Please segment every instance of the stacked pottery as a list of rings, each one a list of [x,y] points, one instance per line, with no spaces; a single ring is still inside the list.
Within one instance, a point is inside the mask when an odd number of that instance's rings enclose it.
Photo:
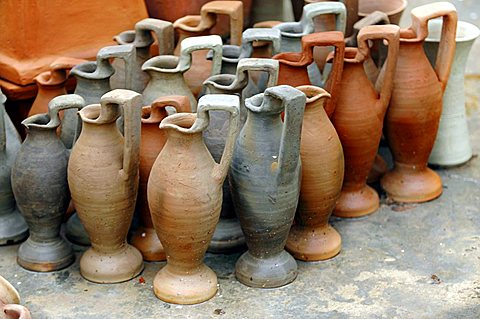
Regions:
[[[19,208],[26,220],[30,230],[30,235],[27,241],[19,246],[17,262],[23,267],[35,271],[51,271],[65,268],[75,260],[72,248],[60,235],[60,229],[63,217],[68,207],[70,196],[67,183],[67,166],[69,152],[58,136],[56,131],[60,124],[59,111],[69,109],[79,109],[84,106],[84,101],[79,95],[64,95],[54,98],[49,104],[49,114],[38,114],[28,118],[21,123],[27,128],[27,136],[18,153],[12,171],[12,186]]]
[[[20,301],[20,297],[18,291],[4,278],[0,275],[0,318],[5,319],[32,319],[29,311],[26,307],[19,305]]]
[[[397,60],[399,41],[399,27],[394,25],[387,25],[383,26],[368,26],[361,29],[357,37],[358,48],[346,48],[343,73],[338,90],[338,100],[332,120],[340,138],[345,156],[345,175],[341,195],[335,207],[334,214],[340,217],[359,217],[372,213],[379,208],[379,197],[375,190],[366,184],[369,173],[375,160],[382,132],[384,116],[390,99]],[[383,74],[374,85],[370,82],[364,68],[364,64],[370,53],[368,41],[380,39],[388,42],[388,55]]]
[[[471,48],[475,40],[480,34],[480,30],[474,25],[460,20],[457,25],[455,54],[449,79],[443,97],[443,104],[439,127],[435,142],[429,158],[429,163],[444,166],[453,166],[462,164],[468,161],[472,156],[472,149],[470,144],[465,105],[465,91],[464,82],[466,62]],[[442,20],[430,20],[428,25],[429,33],[424,45],[428,58],[432,65],[435,65],[441,36],[442,24]]]
[[[221,69],[222,49],[222,39],[217,35],[211,35],[209,36],[202,36],[186,38],[181,43],[180,57],[169,55],[159,56],[151,58],[143,64],[142,69],[150,75],[150,80],[142,94],[144,105],[149,105],[156,99],[163,96],[176,95],[188,96],[192,110],[196,112],[197,103],[196,98],[188,86],[183,75],[192,67],[192,55],[195,51],[212,49],[213,53],[211,75],[219,74]],[[209,75],[205,75],[205,80],[208,76]]]
[[[328,259],[333,257],[339,253],[341,248],[341,236],[328,222],[341,191],[344,173],[344,160],[342,148],[339,138],[329,118],[332,114],[328,114],[324,111],[326,99],[330,97],[327,91],[314,86],[296,87],[303,92],[307,98],[303,123],[300,153],[302,164],[302,173],[300,195],[295,221],[290,231],[286,245],[286,249],[296,258],[305,261],[315,261]]]
[[[21,139],[6,111],[4,105],[6,98],[0,90],[0,245],[13,244],[21,241],[28,236],[28,227],[23,217],[20,213],[16,204],[11,184],[11,170],[17,154],[21,146]]]
[[[381,184],[391,199],[400,202],[424,202],[440,196],[442,192],[442,184],[440,176],[426,166],[435,141],[442,109],[442,97],[446,87],[455,53],[455,43],[457,23],[457,15],[455,7],[449,2],[438,2],[414,8],[411,12],[412,18],[412,27],[402,30],[400,36],[400,46],[390,105],[386,115],[384,132],[393,155],[394,163],[394,168],[381,178]],[[438,17],[443,17],[443,27],[435,67],[432,67],[424,51],[424,41],[428,35],[428,21]]]
[[[173,303],[188,304],[200,303],[213,297],[217,291],[217,278],[214,272],[202,262],[219,218],[222,202],[222,186],[230,165],[234,144],[239,130],[239,97],[219,94],[203,96],[200,100],[197,114],[189,113],[178,113],[165,118],[159,127],[167,132],[167,142],[153,165],[148,183],[148,201],[154,224],[167,256],[167,264],[156,275],[153,283],[155,295],[164,301]],[[203,141],[202,133],[209,124],[209,110],[222,110],[230,113],[229,131],[223,154],[219,163],[214,161]]]
[[[297,275],[297,263],[284,249],[295,214],[300,190],[301,167],[300,158],[300,144],[302,121],[306,98],[302,92],[289,86],[276,86],[246,100],[246,107],[248,111],[247,120],[241,131],[236,143],[229,175],[234,205],[249,249],[237,261],[235,271],[237,279],[244,284],[253,287],[271,288],[285,285],[293,281]],[[285,121],[282,122],[281,112],[285,112]]]
[[[140,150],[139,179],[139,184],[137,204],[137,209],[140,214],[140,225],[136,230],[131,239],[131,244],[141,252],[145,261],[158,261],[165,260],[165,253],[162,245],[158,238],[154,228],[147,200],[147,184],[151,169],[158,155],[162,149],[166,141],[167,137],[164,130],[158,130],[159,123],[167,116],[166,106],[174,107],[177,112],[190,112],[191,109],[189,99],[184,96],[167,96],[156,99],[150,106],[142,107],[142,120]]]
[[[133,216],[137,194],[139,177],[139,158],[141,119],[141,95],[129,90],[116,89],[102,96],[100,103],[86,106],[79,113],[83,123],[82,131],[72,150],[68,165],[68,182],[74,204],[81,221],[90,239],[92,247],[85,251],[80,261],[80,274],[88,280],[100,283],[112,283],[126,281],[138,275],[143,269],[142,255],[137,249],[127,243],[126,238]],[[116,125],[116,121],[123,114],[124,123],[124,135],[122,135]]]

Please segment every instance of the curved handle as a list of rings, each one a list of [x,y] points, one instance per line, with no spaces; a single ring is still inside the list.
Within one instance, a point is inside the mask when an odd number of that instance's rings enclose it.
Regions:
[[[304,93],[297,89],[287,85],[280,85],[265,90],[264,96],[264,100],[276,100],[282,104],[285,111],[285,115],[278,160],[279,174],[280,182],[283,182],[292,177],[288,172],[293,172],[296,168],[300,159],[300,145],[303,117],[306,101],[306,97]]]
[[[357,37],[360,30],[364,27],[372,25],[381,25],[390,24],[390,22],[387,14],[381,11],[374,11],[365,17],[357,21],[353,26],[352,34],[347,38],[345,40],[347,47],[357,47]]]
[[[253,51],[253,43],[257,41],[268,42],[272,42],[272,56],[280,52],[281,39],[281,35],[280,31],[276,29],[260,28],[249,28],[244,31],[242,35],[242,44],[239,59],[252,57]]]
[[[153,124],[160,123],[168,114],[165,108],[168,106],[174,107],[177,113],[191,113],[190,101],[188,97],[184,96],[179,96],[173,95],[171,96],[165,96],[158,98],[152,102],[150,106],[144,106],[142,109],[142,123]],[[149,117],[143,117],[143,115],[147,116]]]
[[[132,174],[132,172],[138,172],[139,162],[140,139],[141,129],[141,116],[142,96],[134,91],[121,89],[115,89],[103,95],[100,102],[103,111],[109,109],[111,105],[116,106],[118,115],[118,109],[123,109],[124,129],[124,142],[123,163],[122,168],[119,172],[121,177],[126,181]]]
[[[32,318],[30,313],[28,309],[25,307],[21,305],[15,304],[8,304],[1,307],[4,309],[1,309],[7,317],[6,318],[26,319],[30,319]]]
[[[104,47],[99,50],[97,54],[97,68],[94,73],[102,74],[106,72],[110,72],[113,68],[109,59],[116,58],[124,60],[125,64],[125,89],[131,89],[133,86],[133,66],[135,62],[136,56],[135,46],[132,44],[127,44],[123,45],[111,46]]]
[[[0,155],[1,153],[2,155],[6,148],[6,133],[5,116],[6,110],[4,104],[7,100],[5,95],[3,93],[0,87]]]
[[[169,55],[173,54],[174,44],[174,31],[173,24],[170,22],[157,19],[150,18],[146,18],[136,23],[135,28],[135,41],[134,45],[140,47],[145,47],[149,46],[153,44],[154,40],[151,33],[154,33],[158,43],[159,51],[159,55]]]
[[[215,164],[212,174],[213,178],[220,180],[225,179],[232,159],[234,146],[240,127],[240,120],[239,116],[240,112],[240,99],[237,95],[215,94],[208,95],[204,95],[199,99],[197,113],[197,119],[191,129],[198,129],[200,128],[205,129],[209,123],[209,115],[208,111],[214,110],[217,111],[225,111],[231,113],[229,120],[229,128],[223,153],[220,162]]]
[[[207,36],[190,37],[185,39],[181,42],[181,50],[178,64],[174,71],[177,72],[185,72],[190,69],[192,61],[192,52],[200,50],[205,50],[210,49],[213,51],[212,66],[211,75],[215,75],[221,73],[222,59],[222,40],[220,36],[216,35],[211,35]]]
[[[379,96],[380,103],[382,107],[382,114],[384,109],[385,110],[389,103],[392,91],[396,67],[399,48],[400,28],[396,25],[391,24],[387,25],[377,25],[367,26],[361,29],[357,37],[358,47],[358,51],[356,59],[360,61],[364,60],[368,57],[370,52],[368,42],[370,40],[375,40],[384,39],[388,44],[388,52],[384,71],[382,71],[383,75],[377,79],[375,86],[382,81]]]
[[[417,39],[424,40],[428,35],[428,20],[436,18],[443,17],[443,23],[439,46],[435,66],[434,68],[441,85],[442,91],[445,91],[454,57],[456,45],[456,37],[457,23],[458,19],[456,9],[454,5],[448,2],[437,2],[413,8],[411,12],[412,20],[412,25],[410,28],[416,33]]]
[[[230,44],[240,46],[242,41],[243,21],[243,1],[211,1],[202,6],[200,14],[202,18],[200,24],[202,24],[202,21],[215,21],[212,26],[216,23],[217,15],[221,14],[229,16],[230,22]]]

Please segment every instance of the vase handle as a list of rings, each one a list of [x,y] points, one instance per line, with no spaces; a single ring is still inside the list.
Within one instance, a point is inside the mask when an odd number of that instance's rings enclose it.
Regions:
[[[212,66],[211,75],[215,75],[220,74],[221,70],[222,60],[222,45],[223,45],[221,37],[217,35],[211,35],[207,36],[190,37],[185,39],[181,42],[181,49],[180,55],[179,62],[176,68],[173,72],[185,72],[189,70],[191,66],[192,60],[192,54],[194,51],[211,49],[213,51]]]
[[[304,6],[303,11],[302,17],[300,21],[304,35],[309,34],[314,32],[314,18],[320,15],[333,14],[336,16],[336,22],[335,31],[339,31],[345,34],[347,18],[346,13],[346,9],[345,5],[341,2],[325,1],[327,2],[319,2],[308,4]]]
[[[369,57],[370,51],[368,41],[371,40],[385,40],[388,44],[388,49],[387,58],[385,64],[385,70],[382,71],[382,75],[377,80],[375,86],[382,85],[379,94],[379,99],[381,107],[381,113],[383,114],[389,104],[392,91],[399,49],[400,29],[397,25],[390,24],[388,25],[376,25],[366,26],[361,29],[357,37],[358,47],[358,51],[356,59],[360,61],[367,59]]]
[[[166,96],[158,98],[152,102],[150,106],[144,106],[142,109],[142,123],[147,123],[151,124],[156,123],[160,123],[168,114],[165,108],[169,106],[174,108],[177,113],[191,113],[190,101],[188,97],[184,96],[171,96]]]
[[[271,87],[277,85],[278,80],[279,66],[279,61],[271,59],[261,58],[244,58],[239,61],[237,68],[236,74],[236,78],[235,82],[246,83],[245,86],[248,84],[249,75],[248,74],[249,71],[261,71],[266,73],[268,77],[267,83],[266,87]]]
[[[142,96],[134,91],[121,89],[115,89],[103,95],[100,102],[102,111],[106,110],[107,112],[111,107],[109,106],[113,105],[117,107],[116,117],[118,117],[120,112],[119,109],[123,109],[124,131],[124,141],[123,164],[121,169],[119,172],[121,177],[126,181],[132,174],[132,172],[138,172],[139,164],[140,137],[141,131],[141,116]]]
[[[135,28],[135,40],[133,45],[143,47],[149,46],[155,41],[151,35],[152,31],[155,35],[158,43],[159,50],[158,55],[169,55],[173,54],[174,46],[174,30],[173,25],[171,22],[160,20],[161,19],[146,18],[136,23]]]
[[[133,85],[133,66],[135,62],[136,56],[135,46],[132,44],[126,44],[124,45],[108,46],[100,49],[97,54],[97,68],[95,72],[97,72],[101,74],[113,68],[112,67],[109,59],[115,58],[122,59],[125,63],[125,89],[132,89]]]
[[[239,59],[246,58],[250,58],[253,53],[253,42],[257,41],[268,42],[272,43],[272,56],[280,52],[281,39],[281,35],[280,31],[276,29],[260,28],[249,28],[244,31],[242,35],[242,44]]]
[[[448,80],[455,53],[456,43],[456,32],[458,19],[456,9],[454,5],[448,2],[437,2],[417,7],[411,10],[412,24],[411,29],[416,33],[417,39],[424,40],[428,35],[428,21],[435,18],[443,17],[443,23],[442,30],[436,62],[434,68],[443,91],[445,90]]]
[[[216,23],[217,15],[223,14],[229,16],[230,22],[230,44],[240,46],[242,41],[243,21],[243,1],[232,1],[225,5],[226,3],[222,1],[211,1],[202,6],[200,16],[201,14],[201,20],[200,24],[201,26],[203,21],[206,21],[206,25],[213,27]]]

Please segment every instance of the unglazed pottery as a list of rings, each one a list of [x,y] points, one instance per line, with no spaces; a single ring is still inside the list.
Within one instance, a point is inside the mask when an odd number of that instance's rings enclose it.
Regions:
[[[132,80],[131,89],[139,93],[143,92],[149,80],[148,74],[142,71],[142,66],[146,61],[152,57],[153,46],[155,39],[159,51],[154,55],[168,55],[173,54],[174,42],[174,32],[172,23],[156,19],[148,18],[140,21],[135,24],[135,30],[131,30],[125,31],[114,37],[114,39],[119,45],[131,44],[135,47],[136,55],[136,60],[131,64]],[[122,65],[115,60],[113,66],[116,71],[110,81],[112,89],[119,88],[127,88],[124,86],[125,80],[125,71],[121,71]]]
[[[354,32],[354,25],[359,19],[358,13],[359,5],[359,0],[342,0],[347,10],[347,22],[345,32],[345,36],[348,37],[352,36]],[[335,31],[335,20],[331,17],[325,16],[314,18],[315,28],[315,32],[328,31]],[[308,4],[318,2],[325,2],[325,0],[304,0],[305,4]]]
[[[388,16],[390,23],[394,24],[399,25],[403,12],[407,6],[408,3],[407,0],[359,0],[359,5],[358,14],[361,19],[375,11],[380,11],[386,13]]]
[[[266,89],[265,93],[259,94],[247,99],[245,103],[248,111],[247,120],[241,131],[236,143],[229,177],[235,209],[245,236],[248,249],[237,261],[235,271],[238,280],[247,286],[266,288],[280,287],[293,281],[297,275],[297,264],[293,257],[284,250],[290,228],[294,218],[299,196],[301,175],[300,144],[302,121],[306,98],[302,92],[289,86],[283,85]],[[281,112],[285,112],[285,121],[282,123]]]
[[[472,151],[466,116],[465,103],[465,90],[464,86],[465,68],[468,56],[471,48],[475,40],[480,34],[480,30],[474,25],[463,21],[459,21],[457,26],[456,39],[456,47],[454,59],[449,79],[443,97],[443,108],[436,140],[429,158],[429,163],[444,166],[451,166],[463,164],[469,160],[472,156]],[[436,57],[441,36],[442,24],[441,20],[430,20],[428,25],[429,33],[424,45],[427,56],[432,64],[435,65]]]
[[[252,96],[251,92],[245,92],[250,81],[250,72],[255,71],[267,72],[268,76],[267,88],[277,84],[278,72],[278,61],[267,59],[243,58],[238,64],[236,75],[222,74],[210,77],[204,84],[207,94],[217,93],[234,94],[241,96],[240,120],[242,127],[246,119],[246,110],[244,106],[245,97]],[[244,236],[237,219],[231,197],[231,193],[228,180],[223,183],[223,201],[220,220],[217,226],[209,247],[209,252],[220,253],[230,253],[238,250],[245,245],[245,241]],[[210,125],[203,131],[204,141],[215,161],[219,162],[222,156],[228,134],[228,118],[224,112],[214,111],[210,111]]]
[[[149,105],[156,99],[163,96],[176,95],[188,96],[193,113],[196,110],[197,102],[195,97],[185,81],[184,73],[190,69],[192,61],[192,53],[201,50],[213,49],[213,55],[211,71],[211,75],[219,74],[221,70],[222,56],[222,41],[219,35],[211,35],[207,36],[190,37],[185,39],[181,42],[181,51],[179,57],[168,55],[153,57],[144,63],[142,70],[147,72],[151,78],[147,86],[142,94],[144,105]],[[200,80],[203,82],[208,76]]]
[[[371,25],[380,25],[391,24],[386,13],[379,11],[375,11],[364,17],[358,21],[353,25],[353,30],[351,35],[345,39],[347,46],[352,47],[357,47],[357,39],[358,33],[363,27]]]
[[[31,116],[21,123],[27,128],[27,136],[18,153],[12,171],[12,186],[18,206],[30,229],[30,237],[19,247],[17,260],[20,265],[27,269],[41,272],[58,270],[66,267],[74,261],[74,256],[72,248],[60,235],[60,229],[63,217],[69,205],[70,197],[67,181],[67,166],[69,152],[58,136],[56,131],[60,124],[59,111],[67,109],[80,109],[84,104],[84,99],[77,95],[62,95],[51,100],[48,106],[49,110],[48,114],[39,114]]]
[[[28,227],[23,217],[20,213],[16,204],[11,185],[11,170],[17,154],[21,146],[21,139],[12,122],[6,112],[4,104],[6,102],[6,98],[0,90],[0,245],[13,244],[21,241],[28,236]]]
[[[442,192],[442,184],[440,176],[426,165],[435,141],[442,109],[442,97],[446,87],[455,53],[455,43],[457,23],[457,16],[455,7],[449,2],[437,2],[412,9],[412,27],[401,31],[400,46],[395,78],[390,106],[386,115],[384,133],[393,156],[394,162],[394,168],[381,179],[381,184],[390,198],[398,202],[424,202],[440,196]],[[432,67],[425,54],[423,44],[428,35],[428,29],[427,24],[429,19],[443,17],[443,28],[435,67]]]
[[[139,178],[139,158],[141,119],[141,95],[133,91],[117,89],[102,96],[100,103],[86,106],[79,113],[83,123],[82,131],[72,150],[68,165],[68,181],[74,205],[89,237],[92,245],[80,258],[80,274],[88,280],[100,283],[112,283],[126,281],[138,275],[143,269],[142,255],[137,249],[127,243],[126,238],[133,216],[137,194]],[[116,125],[116,121],[123,112],[124,135],[122,135]]]
[[[166,141],[167,137],[164,130],[159,130],[159,124],[167,115],[166,106],[175,107],[177,112],[190,112],[191,109],[189,99],[184,96],[167,96],[156,99],[150,106],[142,107],[142,121],[140,149],[139,184],[137,204],[137,209],[140,214],[140,225],[131,238],[131,244],[141,252],[145,261],[161,261],[166,259],[165,253],[162,245],[158,238],[153,225],[147,199],[147,184],[151,169],[158,155],[162,149]]]
[[[4,277],[0,276],[0,319],[32,319],[29,311],[26,307],[19,305],[20,301],[20,297],[18,292]]]
[[[391,94],[399,47],[399,27],[394,25],[387,25],[383,26],[367,26],[361,29],[358,35],[358,48],[347,48],[345,56],[342,79],[338,89],[339,93],[336,107],[332,119],[333,124],[340,138],[345,156],[345,173],[341,195],[336,204],[334,214],[340,217],[359,217],[375,212],[379,206],[379,197],[375,190],[366,184],[369,173],[372,168],[377,152],[382,133],[384,115],[387,109]],[[388,43],[389,51],[383,75],[377,83],[372,84],[365,73],[364,64],[370,55],[368,41],[381,39]]]
[[[148,201],[156,231],[164,247],[167,257],[167,264],[157,274],[153,282],[155,295],[162,300],[170,303],[191,304],[203,302],[213,297],[217,291],[217,278],[214,272],[202,262],[219,218],[222,202],[222,186],[230,165],[234,144],[239,130],[239,100],[238,96],[218,94],[204,96],[200,99],[197,114],[187,113],[177,113],[166,118],[160,123],[160,128],[166,131],[168,137],[165,145],[153,165],[148,183]],[[223,155],[219,163],[214,161],[203,141],[202,133],[209,124],[209,110],[222,110],[230,113],[229,132]]]
[[[211,1],[204,5],[201,9],[200,15],[186,16],[174,22],[174,26],[179,34],[179,42],[186,38],[194,36],[199,36],[209,34],[211,29],[215,26],[219,15],[227,15],[230,20],[230,44],[240,46],[243,27],[243,5],[241,1]],[[193,92],[194,96],[198,97],[201,90],[203,81],[209,76],[212,68],[212,62],[206,60],[207,51],[197,51],[192,54],[192,61],[190,69],[185,74],[185,78],[188,85]],[[177,55],[181,52],[178,45],[175,51]]]
[[[325,110],[326,99],[330,97],[329,93],[323,89],[313,86],[296,87],[303,92],[307,98],[303,123],[300,151],[302,166],[302,173],[300,195],[295,221],[290,231],[286,245],[286,249],[296,258],[305,261],[315,261],[328,259],[337,255],[341,248],[341,236],[328,222],[341,191],[344,173],[344,160],[341,142]]]

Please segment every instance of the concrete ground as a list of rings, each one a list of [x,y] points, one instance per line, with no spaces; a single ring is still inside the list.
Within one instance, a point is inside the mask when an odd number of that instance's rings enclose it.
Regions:
[[[98,319],[111,318],[480,318],[480,159],[476,156],[467,165],[447,170],[438,170],[444,182],[444,193],[439,199],[425,204],[403,205],[388,203],[383,195],[380,210],[371,216],[353,220],[334,219],[332,222],[343,238],[343,248],[340,254],[332,260],[314,263],[299,262],[299,276],[291,285],[277,289],[255,289],[244,286],[235,279],[234,266],[239,254],[229,255],[207,254],[206,263],[215,270],[219,278],[219,291],[213,299],[198,305],[183,306],[164,303],[154,296],[152,288],[153,276],[165,263],[146,263],[145,271],[137,278],[121,284],[101,285],[88,282],[80,276],[78,262],[82,249],[76,246],[77,260],[74,265],[62,271],[50,273],[36,273],[27,271],[16,264],[17,246],[0,247],[0,273],[18,289],[22,297],[22,303],[30,309],[35,319],[52,318]],[[473,59],[468,68],[472,74],[467,79],[467,106],[472,143],[475,155],[480,152],[480,77]],[[471,16],[480,6],[476,1],[454,1],[463,16]],[[411,1],[415,6],[428,1]],[[480,50],[478,43],[474,50]]]

